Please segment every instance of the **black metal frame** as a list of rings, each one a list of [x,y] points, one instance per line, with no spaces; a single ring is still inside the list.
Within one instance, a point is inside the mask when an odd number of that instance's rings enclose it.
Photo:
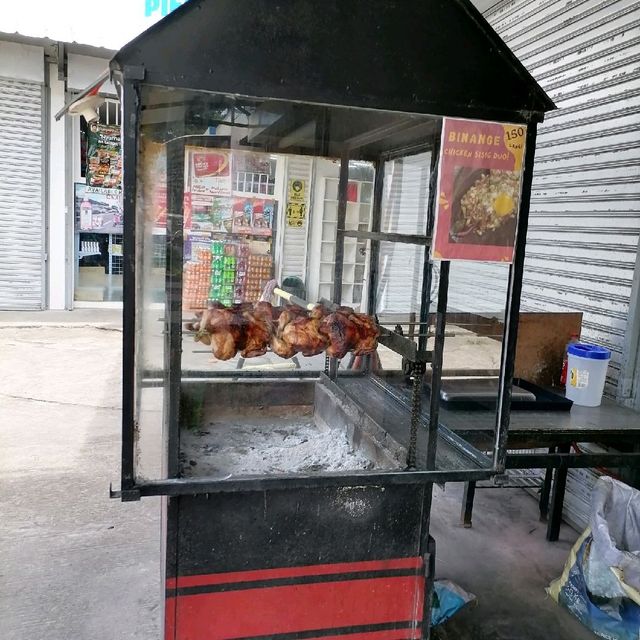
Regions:
[[[123,208],[126,213],[123,223],[123,350],[122,375],[122,434],[121,457],[121,491],[126,492],[132,490],[136,486],[134,464],[135,434],[135,402],[136,376],[135,365],[136,343],[136,258],[135,225],[137,178],[136,174],[130,171],[123,174]],[[136,167],[138,152],[138,127],[140,112],[140,101],[139,84],[133,80],[125,78],[122,85],[122,107],[123,113],[131,114],[129,118],[122,118],[122,145],[123,165]]]
[[[135,338],[135,261],[132,251],[128,251],[125,261],[125,324],[123,376],[124,390],[123,408],[122,499],[135,499],[144,495],[177,495],[207,492],[289,487],[349,486],[353,484],[404,483],[412,484],[485,479],[504,471],[520,292],[521,288],[536,127],[529,122],[521,204],[514,260],[510,272],[496,428],[496,439],[493,464],[478,470],[435,470],[435,448],[439,429],[438,414],[439,396],[438,389],[442,366],[448,281],[448,262],[441,263],[434,353],[427,351],[426,323],[429,317],[432,276],[429,251],[425,250],[423,273],[418,344],[400,334],[383,329],[380,342],[403,356],[410,364],[414,380],[412,422],[412,432],[416,432],[422,409],[422,382],[426,362],[432,362],[432,391],[429,410],[429,440],[431,448],[426,469],[415,469],[415,457],[410,450],[407,470],[400,472],[375,472],[328,474],[320,476],[286,475],[263,478],[244,478],[229,480],[211,478],[200,480],[178,478],[180,387],[184,379],[236,379],[317,377],[321,372],[281,372],[244,371],[202,372],[181,370],[182,327],[182,284],[184,147],[188,144],[203,146],[228,146],[228,142],[205,136],[188,136],[168,142],[167,160],[170,212],[167,221],[167,302],[165,364],[163,372],[139,372],[141,386],[158,386],[161,378],[165,386],[165,426],[169,439],[168,480],[138,482],[135,477],[134,460],[134,381],[137,373],[134,368]],[[435,214],[437,174],[440,139],[440,120],[430,129],[432,137],[418,141],[404,150],[397,148],[377,158],[371,230],[364,232],[345,230],[345,224],[350,152],[355,151],[352,144],[343,148],[340,176],[333,303],[341,302],[342,270],[345,236],[369,239],[371,248],[367,307],[371,313],[376,307],[377,259],[380,241],[409,243],[428,247]],[[387,234],[380,231],[382,192],[385,160],[409,156],[424,150],[432,150],[430,197],[428,203],[428,220],[424,235]],[[135,166],[139,112],[139,87],[125,78],[123,103],[130,112],[125,133],[124,153],[127,166]],[[125,243],[135,247],[135,176],[127,171],[124,180],[125,204]],[[338,361],[331,360],[328,375],[335,380],[338,375]]]

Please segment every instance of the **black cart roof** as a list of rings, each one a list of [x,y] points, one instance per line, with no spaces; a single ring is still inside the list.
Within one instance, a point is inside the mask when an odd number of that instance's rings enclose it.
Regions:
[[[191,0],[123,47],[114,57],[110,66],[115,76],[137,78],[154,85],[328,105],[340,105],[425,114],[517,121],[537,121],[556,106],[468,0]]]

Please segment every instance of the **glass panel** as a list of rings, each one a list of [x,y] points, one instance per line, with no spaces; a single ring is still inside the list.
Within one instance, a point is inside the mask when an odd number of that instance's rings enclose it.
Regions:
[[[427,152],[393,160],[385,163],[381,227],[381,231],[410,234],[426,234],[427,224],[431,155]]]
[[[439,408],[439,422],[454,431],[461,431],[463,421],[473,420],[474,427],[488,435],[495,429],[498,394],[498,378],[500,370],[505,306],[509,272],[508,265],[496,263],[482,263],[452,262],[450,267],[442,375]],[[490,458],[493,453],[493,438],[489,435],[473,437],[466,435],[467,440]],[[516,412],[525,403],[535,399],[535,395],[521,387],[513,387],[513,407]],[[439,280],[442,272],[441,266],[437,265],[434,271],[434,287]],[[428,346],[431,350],[434,346],[434,339],[430,337]],[[435,309],[437,298],[433,303]]]
[[[424,246],[386,242],[381,242],[379,252],[378,280],[377,293],[377,314],[419,313],[423,274],[425,250]]]
[[[384,154],[426,139],[438,129],[433,119],[406,114],[337,108],[147,87],[143,88],[136,212],[137,311],[136,477],[210,477],[404,468],[411,407],[365,375],[345,375],[383,365],[380,380],[405,394],[409,388],[402,370],[402,349],[377,344],[377,331],[392,332],[399,323],[408,342],[429,331],[415,320],[420,308],[425,247],[380,241],[374,311],[378,320],[363,313],[369,306],[371,239],[354,237],[354,232],[371,230],[373,210],[379,210],[381,231],[422,235],[426,232],[431,158],[427,152],[386,162],[381,203],[373,203],[374,168]],[[334,381],[347,396],[336,394],[319,373],[325,370],[326,356],[334,356],[338,374]],[[340,187],[340,159],[346,148],[350,149],[347,182]],[[389,428],[388,447],[372,436]],[[336,259],[343,261],[341,282],[334,282]],[[341,311],[332,302],[335,290],[341,291]],[[350,232],[341,243],[338,229]],[[348,415],[368,416],[355,422]],[[341,207],[339,193],[347,194]],[[322,298],[323,308],[312,306]]]

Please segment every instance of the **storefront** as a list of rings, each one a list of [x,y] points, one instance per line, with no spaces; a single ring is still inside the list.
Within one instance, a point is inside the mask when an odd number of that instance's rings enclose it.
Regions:
[[[36,310],[44,308],[46,295],[45,276],[45,229],[44,150],[43,137],[45,110],[45,72],[42,49],[9,42],[0,42],[0,300],[0,309],[15,309]]]
[[[103,102],[97,109],[98,119],[90,123],[82,116],[72,119],[74,137],[73,152],[74,181],[73,186],[74,233],[73,237],[74,263],[73,277],[74,307],[88,303],[122,303],[122,211],[120,133],[120,106],[117,100],[105,97]]]

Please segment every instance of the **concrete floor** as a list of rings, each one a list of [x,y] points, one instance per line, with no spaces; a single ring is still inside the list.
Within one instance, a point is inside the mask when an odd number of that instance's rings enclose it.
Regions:
[[[0,616],[3,640],[155,640],[160,638],[160,504],[158,498],[124,504],[108,498],[109,483],[119,478],[120,376],[121,334],[118,329],[119,312],[84,311],[44,315],[0,314],[0,487]],[[559,572],[577,533],[563,526],[559,543],[547,544],[534,500],[520,490],[481,490],[477,493],[473,530],[458,527],[461,486],[448,484],[446,491],[435,489],[432,531],[437,543],[437,577],[449,578],[477,595],[477,601],[437,631],[438,638],[488,640],[580,640],[595,637],[545,596],[544,588]],[[86,325],[92,322],[100,323],[100,328]]]

